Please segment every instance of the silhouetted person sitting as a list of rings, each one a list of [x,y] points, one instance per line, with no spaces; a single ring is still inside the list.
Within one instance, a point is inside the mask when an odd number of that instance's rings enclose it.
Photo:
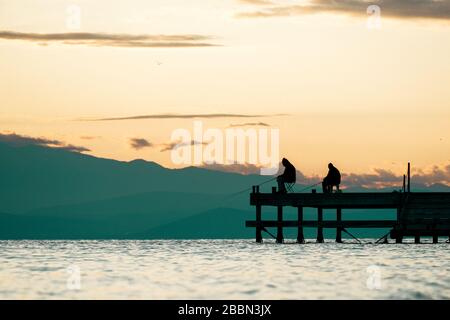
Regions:
[[[278,187],[279,193],[287,193],[286,186],[285,188],[285,183],[295,183],[296,181],[296,170],[294,166],[285,158],[282,159],[282,164],[285,168],[284,173],[280,175],[277,177]]]
[[[332,193],[333,189],[333,186],[336,186],[337,191],[339,192],[339,187],[341,180],[341,175],[339,171],[336,167],[334,167],[332,163],[329,163],[328,166],[329,170],[327,175],[323,180],[322,184],[323,192],[326,193]]]

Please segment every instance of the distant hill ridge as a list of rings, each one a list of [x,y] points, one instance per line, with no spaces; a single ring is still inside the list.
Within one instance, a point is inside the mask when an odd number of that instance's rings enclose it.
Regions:
[[[167,169],[156,163],[139,159],[128,162],[100,158],[66,150],[32,145],[24,146],[15,146],[0,141],[0,219],[0,239],[83,239],[114,238],[231,238],[248,236],[250,231],[244,228],[244,221],[253,215],[253,209],[249,206],[248,191],[230,197],[229,195],[265,181],[271,177],[255,175],[244,175],[193,167],[181,169]],[[440,191],[450,189],[445,186],[436,186]],[[270,190],[271,185],[267,183],[264,190]]]

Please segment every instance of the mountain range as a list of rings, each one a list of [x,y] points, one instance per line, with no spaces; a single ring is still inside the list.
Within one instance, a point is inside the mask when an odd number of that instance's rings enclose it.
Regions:
[[[126,162],[100,158],[68,150],[35,145],[16,146],[0,141],[0,239],[188,239],[211,238],[253,238],[254,230],[244,228],[245,220],[254,219],[254,210],[249,204],[248,196],[251,186],[266,181],[272,177],[218,171],[205,168],[189,167],[181,169],[167,169],[156,163],[140,160]],[[306,218],[314,219],[314,211],[306,211]],[[265,184],[265,190],[270,190],[271,184]],[[439,192],[443,188],[449,191],[447,187],[439,186]],[[363,212],[353,212],[357,215],[367,214]],[[297,185],[297,189],[302,189],[304,185]]]

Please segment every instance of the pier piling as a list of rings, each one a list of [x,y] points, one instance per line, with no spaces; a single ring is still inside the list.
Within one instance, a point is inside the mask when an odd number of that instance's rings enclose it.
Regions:
[[[421,239],[420,235],[415,235],[415,243],[418,244],[420,243],[420,239]]]
[[[257,223],[256,230],[256,242],[261,243],[262,241],[262,228],[261,209],[261,205],[257,205],[256,208],[256,225]]]
[[[342,222],[342,210],[341,208],[337,208],[336,214],[336,218],[338,226],[337,225],[336,232],[336,242],[338,243],[342,243],[342,228],[340,225]]]
[[[323,209],[324,208],[320,207],[318,209],[318,215],[317,240],[318,243],[322,243],[324,242],[323,229],[323,223],[322,225],[323,219]]]
[[[277,223],[278,221],[277,228],[277,233],[276,242],[279,243],[283,243],[283,225],[282,227],[283,219],[283,206],[278,206],[277,209]]]
[[[438,243],[438,236],[435,232],[433,235],[433,239],[432,237],[433,241],[433,243],[436,244]]]
[[[297,206],[298,220],[298,228],[297,243],[305,243],[304,235],[303,230],[303,207],[299,206],[298,208]]]

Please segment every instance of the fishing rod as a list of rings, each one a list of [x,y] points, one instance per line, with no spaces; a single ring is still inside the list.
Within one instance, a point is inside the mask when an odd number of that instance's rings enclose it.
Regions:
[[[343,231],[354,239],[360,244],[362,244],[362,242],[357,238],[349,232],[344,228],[342,228],[342,232]]]
[[[276,237],[268,230],[264,227],[262,227],[262,230],[266,232],[268,234],[274,239],[276,239]]]
[[[312,185],[306,187],[300,190],[299,193],[300,193],[309,189],[322,183],[323,182],[320,182],[316,183]]]
[[[241,191],[236,192],[236,193],[231,194],[226,198],[230,198],[252,189],[252,186]],[[300,190],[299,192],[302,192],[313,187],[318,185],[322,183],[323,182],[319,182],[312,185],[306,187]],[[275,177],[271,179],[263,182],[255,186],[261,186],[272,181],[276,180],[278,178],[276,177]]]
[[[375,242],[375,244],[377,244],[384,243],[387,239],[388,235],[389,237],[390,232],[390,230],[388,233],[384,235]]]
[[[233,193],[228,196],[229,197],[233,197],[242,193],[248,191],[252,189],[252,187],[251,187],[244,189],[244,190]],[[261,186],[274,180],[278,178],[276,177],[275,177],[263,182],[255,186]]]

